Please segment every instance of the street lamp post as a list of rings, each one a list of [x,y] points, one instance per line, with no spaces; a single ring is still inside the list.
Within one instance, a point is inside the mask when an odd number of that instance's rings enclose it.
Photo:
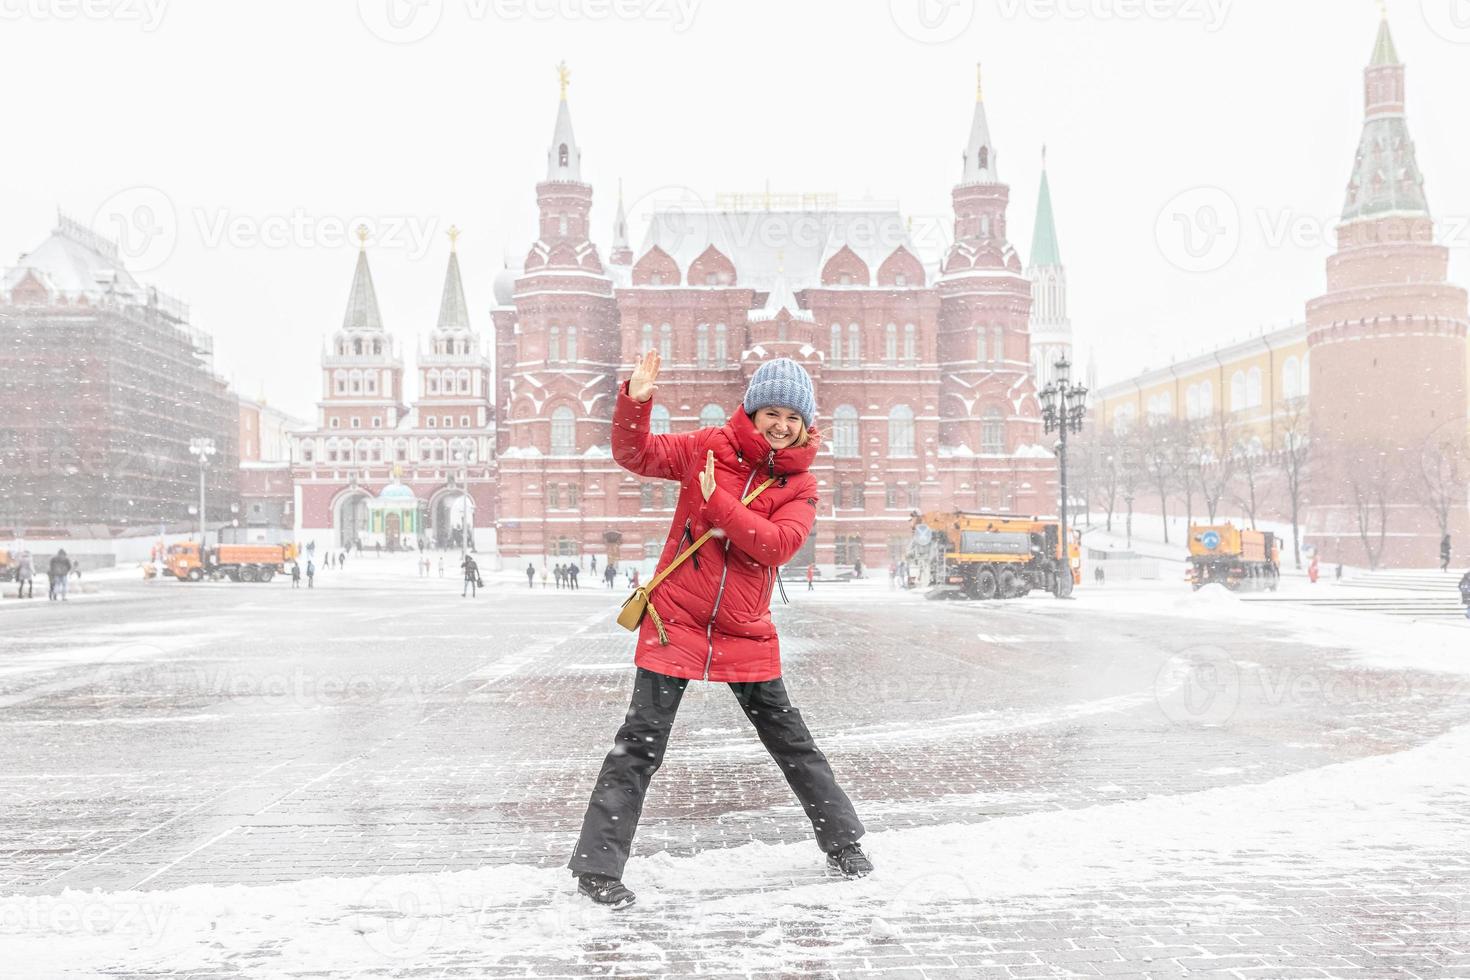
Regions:
[[[206,506],[206,474],[210,458],[217,451],[212,438],[190,438],[189,452],[199,460],[199,529],[201,554],[207,543]]]
[[[1069,433],[1081,433],[1087,391],[1085,387],[1071,384],[1069,375],[1071,364],[1064,355],[1054,366],[1056,376],[1039,392],[1045,433],[1059,432],[1060,520],[1064,561],[1070,575],[1070,532],[1068,524],[1067,448]]]

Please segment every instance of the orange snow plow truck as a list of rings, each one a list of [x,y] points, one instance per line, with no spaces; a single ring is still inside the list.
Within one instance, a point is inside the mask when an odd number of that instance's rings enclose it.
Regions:
[[[269,582],[276,574],[285,572],[287,564],[297,558],[298,550],[294,543],[278,544],[222,544],[205,548],[202,556],[197,542],[188,541],[170,545],[164,557],[163,572],[181,581],[197,582],[207,578],[247,582]]]
[[[1185,576],[1195,590],[1207,584],[1218,583],[1231,590],[1276,590],[1280,576],[1280,539],[1271,532],[1239,529],[1228,522],[1218,525],[1191,525],[1189,531],[1189,567]]]
[[[1059,519],[1033,516],[945,511],[914,515],[910,558],[917,560],[930,587],[927,598],[1005,599],[1023,596],[1034,589],[1049,592],[1060,598],[1070,595],[1081,576],[1080,535],[1075,530],[1064,536]]]

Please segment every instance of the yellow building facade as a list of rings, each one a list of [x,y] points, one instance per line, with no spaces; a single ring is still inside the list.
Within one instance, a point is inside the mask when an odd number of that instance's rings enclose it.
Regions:
[[[1310,361],[1304,323],[1297,323],[1154,369],[1127,380],[1106,385],[1092,393],[1091,411],[1094,420],[1119,434],[1138,422],[1153,419],[1187,420],[1215,430],[1223,447],[1260,453],[1275,453],[1288,430],[1302,430],[1309,398]]]

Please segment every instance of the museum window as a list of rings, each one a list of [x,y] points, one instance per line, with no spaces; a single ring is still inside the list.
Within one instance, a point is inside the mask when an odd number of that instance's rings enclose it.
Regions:
[[[906,362],[914,362],[917,356],[916,345],[916,326],[912,323],[906,323],[904,326],[903,349],[903,357]]]
[[[696,365],[702,368],[709,366],[709,329],[708,324],[702,323],[696,326]]]
[[[425,420],[428,428],[432,429],[437,427],[437,419],[433,416],[427,416]]]
[[[652,484],[644,483],[640,485],[640,508],[646,510],[652,509],[654,500],[654,487]]]
[[[552,364],[559,363],[561,359],[560,329],[559,326],[551,326],[548,331],[547,352],[547,361]]]
[[[461,428],[468,428],[470,425],[470,417],[467,415],[461,415],[460,418],[460,424],[459,422]]]
[[[549,509],[559,509],[561,505],[560,500],[560,485],[549,482],[546,486],[546,507]]]
[[[381,428],[382,422],[382,418],[375,416],[372,420],[372,428]]]
[[[888,323],[885,328],[884,345],[884,359],[888,362],[893,362],[897,360],[898,352],[898,347],[897,326],[893,323]]]
[[[859,412],[853,405],[839,405],[834,411],[832,423],[832,452],[835,457],[844,458],[851,458],[859,456]]]
[[[355,416],[350,419],[350,428],[356,429],[361,427],[361,418]]]
[[[556,455],[571,455],[575,449],[575,417],[573,411],[565,405],[554,410],[551,417],[551,454]]]
[[[666,509],[673,509],[676,505],[680,484],[674,480],[670,482],[665,482],[662,487],[662,506]]]
[[[672,361],[672,329],[671,324],[665,323],[660,325],[659,355],[665,361]]]
[[[340,427],[340,419],[337,417],[331,417],[329,424],[329,428],[336,429]]]
[[[573,325],[568,325],[566,333],[566,355],[565,360],[569,362],[576,361],[578,356],[577,347],[577,328]]]
[[[982,417],[981,438],[981,449],[982,453],[997,454],[1005,452],[1004,438],[1005,434],[1005,426],[1001,411],[996,408],[992,407],[985,410]]]
[[[915,456],[914,425],[914,412],[908,405],[897,405],[889,412],[888,429],[888,451],[890,456],[899,457]]]
[[[859,366],[861,359],[861,328],[859,324],[853,323],[849,325],[847,358],[849,366],[854,367]]]
[[[716,366],[725,366],[728,362],[728,353],[727,330],[726,323],[717,323],[715,329],[715,347],[714,358]]]
[[[656,435],[670,433],[670,413],[665,405],[655,404],[651,412],[649,427],[650,433]]]

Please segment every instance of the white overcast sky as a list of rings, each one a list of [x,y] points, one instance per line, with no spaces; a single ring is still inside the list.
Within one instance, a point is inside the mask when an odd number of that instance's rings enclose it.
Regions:
[[[356,250],[340,229],[364,216],[387,238],[369,251],[383,315],[409,356],[436,315],[451,222],[464,230],[459,249],[476,324],[488,333],[492,279],[507,249],[522,255],[534,235],[534,184],[542,176],[557,103],[556,62],[571,65],[570,100],[586,178],[595,186],[594,231],[605,258],[619,177],[630,205],[646,195],[774,188],[898,202],[919,224],[948,210],[973,107],[975,62],[983,62],[986,100],[1002,178],[1011,185],[1011,241],[1028,254],[1044,142],[1078,348],[1096,348],[1103,381],[1303,316],[1304,302],[1321,290],[1330,224],[1340,207],[1362,120],[1362,78],[1380,16],[1371,0],[825,0],[523,0],[260,0],[247,4],[174,0],[0,0],[0,71],[6,150],[0,170],[0,265],[44,239],[58,207],[107,231],[119,212],[136,226],[125,238],[141,278],[190,302],[195,322],[215,334],[218,368],[241,390],[313,419],[322,339],[340,325]],[[1390,22],[1408,73],[1409,118],[1431,205],[1453,250],[1452,279],[1470,284],[1470,132],[1462,106],[1470,84],[1470,3],[1460,0],[1389,0]],[[635,246],[642,236],[641,204],[631,214]]]

